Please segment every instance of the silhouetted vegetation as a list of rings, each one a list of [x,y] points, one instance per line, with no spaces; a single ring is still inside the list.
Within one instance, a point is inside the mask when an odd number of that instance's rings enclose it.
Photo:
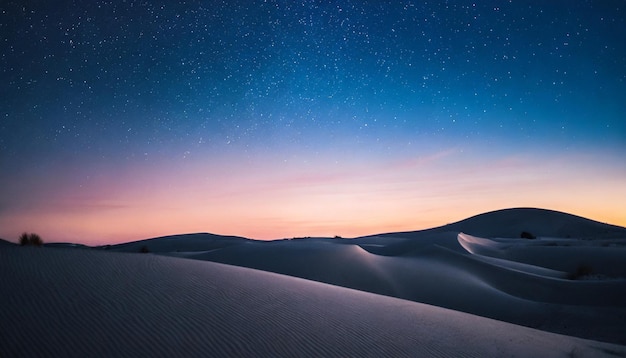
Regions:
[[[528,239],[532,239],[530,240],[536,239],[536,236],[527,231],[523,231],[520,235],[521,238]]]
[[[150,251],[148,246],[147,245],[143,245],[140,249],[139,252],[142,253],[149,253]]]
[[[574,280],[579,279],[585,276],[591,275],[593,273],[593,269],[589,265],[585,264],[580,264],[577,268],[575,272],[570,274],[568,277],[569,279]]]
[[[25,232],[21,234],[19,238],[19,242],[21,246],[41,246],[43,245],[43,241],[39,235],[34,233],[27,233]]]

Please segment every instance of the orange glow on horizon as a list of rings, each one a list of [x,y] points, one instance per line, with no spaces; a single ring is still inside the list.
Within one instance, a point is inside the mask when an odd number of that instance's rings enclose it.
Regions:
[[[163,174],[159,168],[128,168],[123,180],[102,179],[80,191],[62,188],[33,207],[0,217],[1,237],[14,241],[21,231],[38,232],[47,242],[75,242],[93,245],[118,243],[165,235],[198,232],[233,235],[265,240],[304,236],[332,236],[353,237],[388,232],[417,230],[439,226],[492,210],[514,207],[537,207],[558,210],[626,227],[626,211],[616,197],[626,197],[623,169],[606,170],[602,168],[581,172],[578,165],[581,159],[566,161],[561,157],[538,165],[526,157],[504,158],[492,161],[482,161],[461,152],[451,149],[423,158],[412,158],[392,162],[381,159],[375,162],[332,166],[317,164],[283,166],[279,163],[271,163],[261,170],[244,166],[225,168],[194,164]]]

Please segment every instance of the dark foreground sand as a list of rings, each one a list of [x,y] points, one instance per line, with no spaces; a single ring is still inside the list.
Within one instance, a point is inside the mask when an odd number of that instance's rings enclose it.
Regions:
[[[208,262],[159,256],[61,248],[24,248],[5,245],[0,247],[0,280],[2,287],[0,298],[0,351],[3,357],[55,357],[220,356],[252,356],[461,357],[605,357],[626,356],[626,347],[550,333],[442,308],[272,273]]]

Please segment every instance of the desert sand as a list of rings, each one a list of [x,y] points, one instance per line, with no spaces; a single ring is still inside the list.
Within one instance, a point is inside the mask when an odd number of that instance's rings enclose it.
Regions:
[[[179,235],[99,248],[61,246],[51,247],[22,247],[5,243],[0,246],[0,277],[3,287],[0,302],[0,350],[3,356],[314,356],[507,357],[626,356],[626,229],[562,213],[535,209],[514,209],[489,213],[438,228],[415,232],[383,234],[351,239],[312,238],[266,242],[207,234]],[[521,230],[530,232],[538,238],[532,240],[519,238]],[[151,253],[139,253],[145,246]]]

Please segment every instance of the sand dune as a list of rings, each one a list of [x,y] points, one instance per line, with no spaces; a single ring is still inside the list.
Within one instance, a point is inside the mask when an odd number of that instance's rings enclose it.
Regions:
[[[626,317],[626,229],[596,222],[568,214],[538,209],[512,209],[489,213],[438,228],[416,232],[384,234],[352,239],[323,239],[281,240],[269,242],[223,237],[206,237],[206,243],[201,235],[140,241],[124,247],[114,245],[111,250],[129,250],[136,252],[141,245],[148,244],[151,250],[166,255],[218,262],[269,271],[384,295],[430,304],[553,332],[616,343],[626,344],[626,337],[623,333]],[[511,238],[483,238],[461,233],[455,229],[471,229],[481,233],[511,234]],[[541,237],[536,240],[519,239],[520,231],[528,231]],[[580,233],[584,238],[572,237],[573,232]],[[561,233],[570,237],[554,238]]]
[[[464,232],[483,237],[518,237],[522,231],[527,231],[537,236],[566,238],[571,237],[596,239],[602,237],[607,238],[612,237],[625,238],[626,228],[602,223],[578,216],[566,213],[550,210],[534,208],[512,208],[485,213],[439,228],[446,231]]]
[[[227,236],[204,233],[197,233],[193,234],[172,235],[114,245],[100,247],[111,251],[132,252],[140,252],[143,248],[147,248],[151,253],[168,253],[180,251],[191,252],[212,250],[240,244],[249,241],[249,239],[235,236]]]
[[[0,301],[0,352],[20,356],[173,356],[533,356],[626,356],[626,323],[626,229],[558,212],[526,208],[496,211],[437,228],[413,232],[381,234],[351,239],[314,238],[265,242],[236,237],[207,234],[176,235],[92,249],[84,246],[62,244],[41,248],[22,248],[12,244],[0,245],[0,274],[4,289]],[[519,239],[521,231],[532,232],[538,239]]]
[[[6,240],[0,239],[0,246],[11,246],[15,245],[15,244],[11,242]]]
[[[578,356],[588,357],[626,356],[626,347],[602,343],[549,333],[441,308],[276,274],[215,263],[157,256],[62,248],[38,248],[2,246],[0,250],[0,278],[4,288],[0,299],[0,351],[5,356],[35,357],[46,356],[80,357],[141,356],[334,356],[488,357],[521,356],[561,357]]]
[[[458,242],[469,252],[480,255],[504,259],[516,262],[539,266],[571,273],[575,273],[583,265],[589,269],[587,278],[626,279],[626,236],[620,239],[605,239],[591,240],[555,238],[541,238],[534,240],[507,238],[497,238],[487,239],[460,233]]]
[[[380,294],[426,303],[536,328],[577,336],[615,342],[624,343],[623,329],[626,318],[626,280],[579,281],[567,279],[568,273],[529,265],[525,265],[505,260],[496,261],[486,257],[464,254],[442,247],[430,245],[396,256],[376,255],[357,245],[334,240],[298,240],[274,242],[252,242],[219,250],[184,255],[190,258],[226,263],[290,275]]]

